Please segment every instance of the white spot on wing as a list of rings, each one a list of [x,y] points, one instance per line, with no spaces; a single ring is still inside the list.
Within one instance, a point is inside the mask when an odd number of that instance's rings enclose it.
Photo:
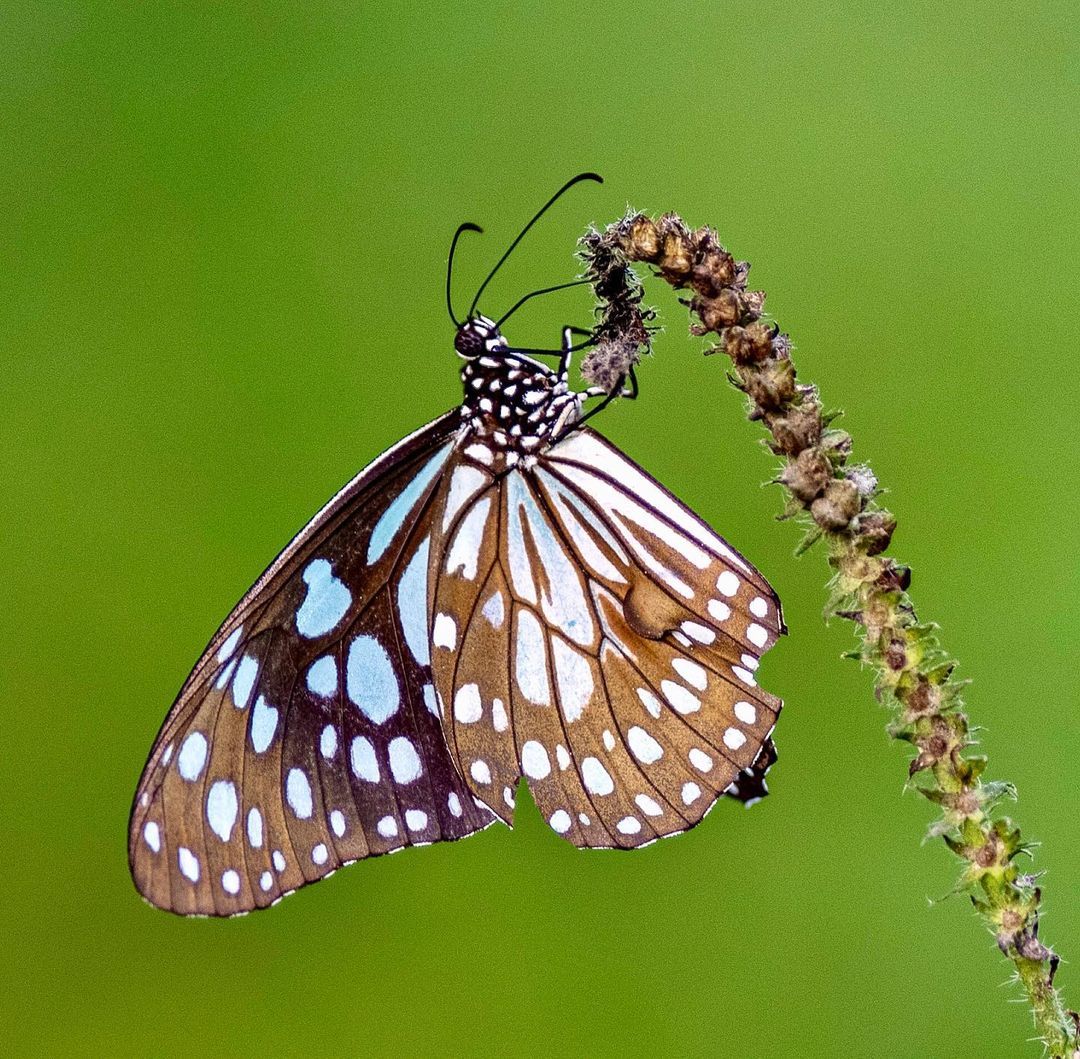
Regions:
[[[201,773],[206,761],[208,748],[206,737],[200,732],[192,732],[186,738],[181,746],[177,759],[177,767],[182,778],[188,781],[195,781]]]
[[[723,742],[729,749],[736,750],[740,749],[747,741],[746,736],[740,730],[730,727],[725,730],[723,737]]]
[[[482,704],[478,685],[474,683],[462,685],[455,694],[454,705],[454,715],[456,720],[464,725],[478,722],[482,716]]]
[[[452,815],[456,818],[461,818],[463,811],[460,799],[456,792],[451,792],[448,797],[448,807]]]
[[[734,711],[736,718],[748,726],[752,726],[756,723],[757,717],[756,708],[750,703],[743,701],[739,701],[734,704]]]
[[[143,832],[144,839],[148,847],[155,853],[159,852],[161,847],[159,825],[153,821],[147,821],[144,827]]]
[[[692,748],[689,752],[688,757],[689,761],[695,768],[704,773],[711,771],[714,763],[712,758],[703,751],[698,748]]]
[[[418,832],[422,831],[426,828],[428,820],[427,814],[423,811],[415,809],[406,810],[405,817],[405,821],[409,831]]]
[[[336,694],[338,686],[338,676],[336,660],[332,655],[324,655],[316,660],[308,669],[306,677],[306,683],[309,690],[320,697],[325,698],[331,698]]]
[[[571,827],[572,821],[569,815],[565,810],[559,809],[554,812],[549,820],[549,824],[553,830],[560,834],[565,834]]]
[[[233,869],[226,869],[221,876],[221,884],[226,893],[231,895],[235,895],[239,892],[241,883],[239,874]]]
[[[342,621],[352,602],[351,593],[345,584],[333,574],[331,564],[328,560],[320,558],[311,561],[303,570],[302,578],[307,587],[307,593],[296,614],[297,631],[306,638],[315,638],[329,633]]]
[[[223,663],[230,658],[235,650],[243,631],[243,626],[241,625],[232,632],[222,645],[217,653],[217,662]]]
[[[337,732],[336,728],[331,724],[327,724],[323,729],[320,738],[320,751],[323,757],[328,760],[332,758],[336,752],[338,743]]]
[[[200,875],[200,866],[197,858],[188,847],[182,846],[178,848],[178,865],[181,872],[187,879],[193,883],[198,882]]]
[[[732,571],[726,570],[719,575],[716,585],[717,589],[724,595],[732,598],[738,591],[740,583],[738,578]]]
[[[603,765],[596,757],[588,756],[582,761],[581,768],[582,779],[587,790],[598,795],[610,795],[614,789],[614,783],[609,773]]]
[[[239,709],[245,708],[250,698],[258,671],[258,664],[254,658],[248,655],[244,655],[238,664],[232,686],[232,694],[235,706]]]
[[[370,566],[381,558],[413,509],[447,459],[452,447],[452,442],[440,449],[416,475],[388,507],[375,525],[369,542],[367,562]]]
[[[238,800],[235,786],[231,781],[219,780],[211,785],[207,797],[206,810],[207,820],[214,833],[224,842],[229,842],[238,812]]]
[[[432,632],[432,641],[434,646],[451,650],[455,649],[457,641],[457,628],[456,623],[452,617],[443,613],[438,613],[435,619]]]
[[[473,506],[463,520],[454,537],[446,562],[446,569],[449,574],[461,573],[465,579],[474,580],[477,574],[479,557],[491,504],[491,497],[485,497]]]
[[[313,805],[311,787],[306,774],[301,769],[293,767],[288,773],[286,781],[286,792],[287,800],[297,819],[309,819],[312,814]]]
[[[464,506],[490,480],[487,475],[474,466],[468,465],[459,465],[454,470],[447,495],[442,524],[443,533],[447,531],[457,515]]]
[[[495,731],[501,733],[506,731],[509,725],[508,718],[505,707],[501,699],[495,698],[492,704],[492,722]]]
[[[256,849],[261,848],[263,841],[263,821],[261,813],[258,808],[252,807],[249,811],[247,817],[247,834],[249,843],[251,847]]]
[[[370,740],[363,736],[356,736],[352,741],[350,749],[350,762],[353,773],[358,778],[371,783],[378,783],[380,778],[380,771],[374,748]]]
[[[594,683],[591,665],[585,656],[556,636],[551,640],[556,680],[558,685],[560,707],[568,723],[572,723],[580,718],[593,693]]]
[[[387,652],[373,636],[362,635],[355,638],[350,646],[346,666],[346,688],[349,698],[369,720],[376,724],[382,724],[398,711],[400,703],[400,691],[397,677]]]
[[[336,837],[340,838],[344,835],[346,828],[346,821],[343,813],[336,809],[331,812],[329,819],[331,827]]]
[[[701,706],[701,701],[686,688],[676,682],[664,679],[661,683],[661,690],[672,706],[681,714],[685,715],[700,710]]]
[[[634,817],[628,816],[619,820],[616,826],[618,831],[625,835],[632,835],[641,832],[641,823]]]
[[[517,612],[517,627],[515,657],[515,672],[518,685],[523,695],[531,702],[537,705],[549,705],[551,698],[546,656],[545,637],[539,621],[532,611],[520,608]]]
[[[663,757],[663,750],[659,743],[644,729],[639,726],[632,726],[627,733],[628,744],[635,757],[640,761],[646,764],[651,764]]]
[[[493,628],[497,629],[501,627],[505,618],[503,597],[501,591],[495,590],[491,597],[484,604],[482,610],[482,615],[486,618]]]
[[[747,638],[751,643],[760,648],[764,647],[768,639],[768,632],[764,627],[757,623],[750,623],[746,631]]]
[[[486,761],[482,760],[475,760],[470,767],[470,774],[475,782],[482,785],[488,785],[491,781],[491,774],[490,769]]]
[[[692,804],[701,794],[701,789],[695,782],[685,782],[681,791],[682,802],[686,805]]]
[[[662,807],[651,797],[643,793],[635,795],[635,802],[644,813],[649,816],[658,816],[662,815],[663,811]]]
[[[705,690],[707,683],[707,674],[705,668],[687,658],[677,657],[672,660],[672,667],[686,682],[699,690]]]
[[[377,830],[380,835],[385,838],[392,838],[397,836],[398,832],[398,828],[395,819],[391,816],[385,816],[377,822]]]
[[[521,752],[521,764],[523,772],[529,777],[535,779],[543,779],[549,775],[551,770],[550,762],[546,751],[542,744],[535,740],[528,740],[523,744]]]
[[[660,702],[650,690],[643,688],[636,689],[638,696],[648,713],[656,719],[660,719],[662,707]]]
[[[391,772],[395,781],[402,785],[408,784],[419,778],[422,773],[422,764],[415,748],[410,740],[403,736],[398,736],[391,741],[389,747],[389,756]]]
[[[257,699],[251,715],[251,742],[256,753],[264,753],[272,742],[276,730],[279,714],[278,710],[267,703],[264,696],[260,694]]]
[[[430,664],[427,618],[428,614],[427,593],[427,583],[430,537],[425,537],[416,549],[401,575],[397,588],[398,615],[406,643],[417,663],[422,667]]]
[[[763,618],[767,616],[768,612],[768,603],[764,598],[757,596],[751,600],[749,607],[750,613],[756,617]]]

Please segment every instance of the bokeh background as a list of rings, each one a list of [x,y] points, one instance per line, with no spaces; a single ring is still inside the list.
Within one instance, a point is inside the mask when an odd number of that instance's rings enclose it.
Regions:
[[[523,246],[492,287],[488,309],[574,275],[573,244],[587,222],[615,220],[629,204],[713,224],[769,294],[768,309],[792,335],[802,376],[818,381],[890,492],[922,617],[939,621],[974,685],[968,698],[995,776],[1018,784],[1017,819],[1038,839],[1047,895],[1044,935],[1070,958],[1058,981],[1080,1005],[1080,801],[1076,761],[1080,603],[1076,340],[1080,325],[1077,116],[1080,31],[1072,3],[787,3],[134,4],[9,0],[0,16],[0,320],[4,635],[0,641],[3,958],[0,962],[0,1049],[8,1054],[214,1055],[297,1054],[413,1055],[1036,1056],[1027,1013],[965,899],[948,899],[954,864],[939,843],[920,844],[931,810],[905,788],[906,754],[889,743],[865,673],[841,658],[852,632],[820,621],[826,568],[819,551],[795,560],[796,528],[778,522],[771,464],[718,359],[703,359],[668,288],[651,289],[668,327],[642,374],[643,399],[607,412],[602,429],[753,557],[782,593],[792,634],[763,664],[764,683],[787,699],[770,799],[749,811],[724,803],[695,832],[632,855],[577,852],[554,836],[522,796],[516,828],[353,867],[267,912],[235,921],[182,921],[144,906],[128,881],[125,844],[129,800],[153,736],[182,679],[231,605],[322,501],[380,450],[460,397],[442,291],[447,241],[460,219],[482,222],[488,234],[463,244],[457,281],[461,302],[526,218],[568,176],[590,167],[608,183],[576,189]],[[513,339],[553,343],[563,322],[589,322],[589,297],[577,291],[536,302],[514,320]]]

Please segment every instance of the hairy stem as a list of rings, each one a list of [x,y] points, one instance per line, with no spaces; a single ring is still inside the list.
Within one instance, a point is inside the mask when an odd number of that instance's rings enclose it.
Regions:
[[[914,748],[908,771],[911,785],[942,811],[931,830],[962,863],[958,889],[967,893],[1014,970],[1030,1004],[1036,1028],[1050,1056],[1080,1058],[1080,1018],[1066,1008],[1053,982],[1059,959],[1039,938],[1040,889],[1034,873],[1021,873],[1017,860],[1031,850],[1001,808],[1016,793],[1009,783],[984,779],[986,758],[975,754],[962,696],[964,683],[953,676],[956,662],[941,649],[936,626],[917,620],[909,594],[911,571],[886,554],[897,519],[877,502],[877,481],[869,467],[849,462],[853,442],[848,434],[831,426],[815,386],[798,384],[787,336],[761,319],[765,294],[747,289],[748,264],[735,261],[709,228],[692,230],[674,213],[656,219],[633,213],[602,231],[592,230],[581,241],[586,273],[600,301],[596,345],[581,366],[589,380],[612,391],[650,346],[652,310],[642,308],[643,291],[631,263],[646,263],[672,286],[687,293],[694,335],[716,335],[717,343],[705,351],[730,357],[732,383],[748,396],[749,418],[765,425],[772,451],[784,461],[777,479],[786,495],[785,517],[799,517],[807,530],[798,552],[823,539],[833,571],[827,611],[856,624],[861,645],[850,654],[872,670],[876,697],[891,710],[889,734]]]

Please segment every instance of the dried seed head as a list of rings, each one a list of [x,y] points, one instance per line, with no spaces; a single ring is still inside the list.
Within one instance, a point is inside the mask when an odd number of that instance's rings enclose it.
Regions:
[[[637,344],[632,341],[615,340],[602,340],[586,354],[581,363],[581,374],[586,380],[610,393],[618,386],[629,370],[637,364],[640,358]]]
[[[814,401],[808,401],[791,408],[785,414],[776,416],[766,415],[766,422],[773,434],[772,448],[777,454],[795,456],[808,447],[818,443],[822,435],[822,426],[820,408]]]
[[[775,411],[789,403],[795,394],[795,369],[789,360],[774,360],[748,375],[743,381],[744,389],[758,410],[758,418],[763,413]]]
[[[786,465],[781,475],[781,481],[795,497],[804,504],[809,504],[823,492],[831,479],[832,470],[828,460],[817,447],[812,447],[803,450],[797,457]]]
[[[824,529],[836,531],[846,528],[859,510],[860,504],[859,496],[854,484],[846,480],[832,480],[826,489],[825,494],[811,503],[811,513],[815,521]]]
[[[660,236],[656,223],[650,218],[643,214],[638,214],[630,220],[628,225],[627,252],[631,260],[638,260],[652,263],[656,261],[660,254],[661,246]]]

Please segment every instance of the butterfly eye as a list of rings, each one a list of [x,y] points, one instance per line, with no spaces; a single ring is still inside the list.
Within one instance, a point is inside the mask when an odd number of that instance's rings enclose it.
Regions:
[[[464,358],[471,359],[479,356],[485,352],[485,337],[472,321],[468,321],[457,330],[454,342],[456,352]]]

